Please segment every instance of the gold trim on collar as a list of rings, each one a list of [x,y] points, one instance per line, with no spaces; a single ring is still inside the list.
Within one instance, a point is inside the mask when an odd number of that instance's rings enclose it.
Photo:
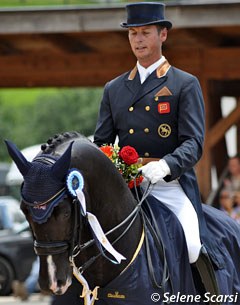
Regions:
[[[164,63],[157,68],[156,73],[157,77],[159,78],[165,75],[168,70],[171,66],[167,60],[165,60]]]
[[[171,66],[167,60],[165,60],[156,70],[156,74],[158,78],[159,78],[165,75],[168,70]],[[133,80],[135,78],[137,71],[137,66],[135,66],[131,71],[129,75],[128,80]]]
[[[137,66],[135,66],[132,70],[129,75],[128,80],[133,80],[135,78],[137,71]]]

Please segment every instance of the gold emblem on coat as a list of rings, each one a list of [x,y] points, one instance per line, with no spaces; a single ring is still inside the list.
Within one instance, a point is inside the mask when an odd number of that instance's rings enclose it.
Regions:
[[[121,294],[117,291],[115,291],[115,294],[111,293],[108,293],[107,296],[109,298],[124,299],[127,297],[123,294]]]
[[[158,128],[158,133],[160,137],[167,138],[171,133],[171,127],[167,124],[161,124]]]

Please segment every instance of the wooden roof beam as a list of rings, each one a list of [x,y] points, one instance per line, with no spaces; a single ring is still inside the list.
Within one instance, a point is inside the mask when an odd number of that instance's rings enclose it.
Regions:
[[[210,147],[212,147],[218,143],[224,136],[227,130],[232,126],[240,121],[240,105],[239,102],[237,106],[227,117],[223,118],[216,123],[207,133],[206,140],[207,138],[207,145]]]

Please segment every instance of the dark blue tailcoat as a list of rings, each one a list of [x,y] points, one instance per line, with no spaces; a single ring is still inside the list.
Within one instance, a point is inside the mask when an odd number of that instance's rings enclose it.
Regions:
[[[131,145],[135,148],[141,157],[153,157],[165,159],[171,170],[171,175],[166,177],[166,181],[178,179],[183,189],[195,208],[199,218],[201,238],[209,252],[215,263],[220,268],[223,264],[221,257],[217,252],[218,247],[215,242],[213,246],[208,234],[202,211],[199,191],[196,176],[193,168],[200,158],[202,154],[204,138],[204,105],[201,88],[196,77],[169,65],[166,60],[162,65],[149,76],[141,86],[139,74],[136,67],[130,72],[125,73],[106,84],[100,108],[98,120],[94,137],[94,142],[99,146],[106,143],[114,143],[116,136],[119,136],[119,146]]]

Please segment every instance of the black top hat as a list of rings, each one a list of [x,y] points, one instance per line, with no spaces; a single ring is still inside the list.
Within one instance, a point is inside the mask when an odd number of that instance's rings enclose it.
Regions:
[[[164,18],[164,11],[165,5],[161,3],[153,2],[138,2],[140,3],[135,3],[129,4],[126,6],[127,14],[127,22],[122,22],[120,25],[125,28],[141,26],[155,24],[159,24],[169,29],[172,27],[172,23]]]

